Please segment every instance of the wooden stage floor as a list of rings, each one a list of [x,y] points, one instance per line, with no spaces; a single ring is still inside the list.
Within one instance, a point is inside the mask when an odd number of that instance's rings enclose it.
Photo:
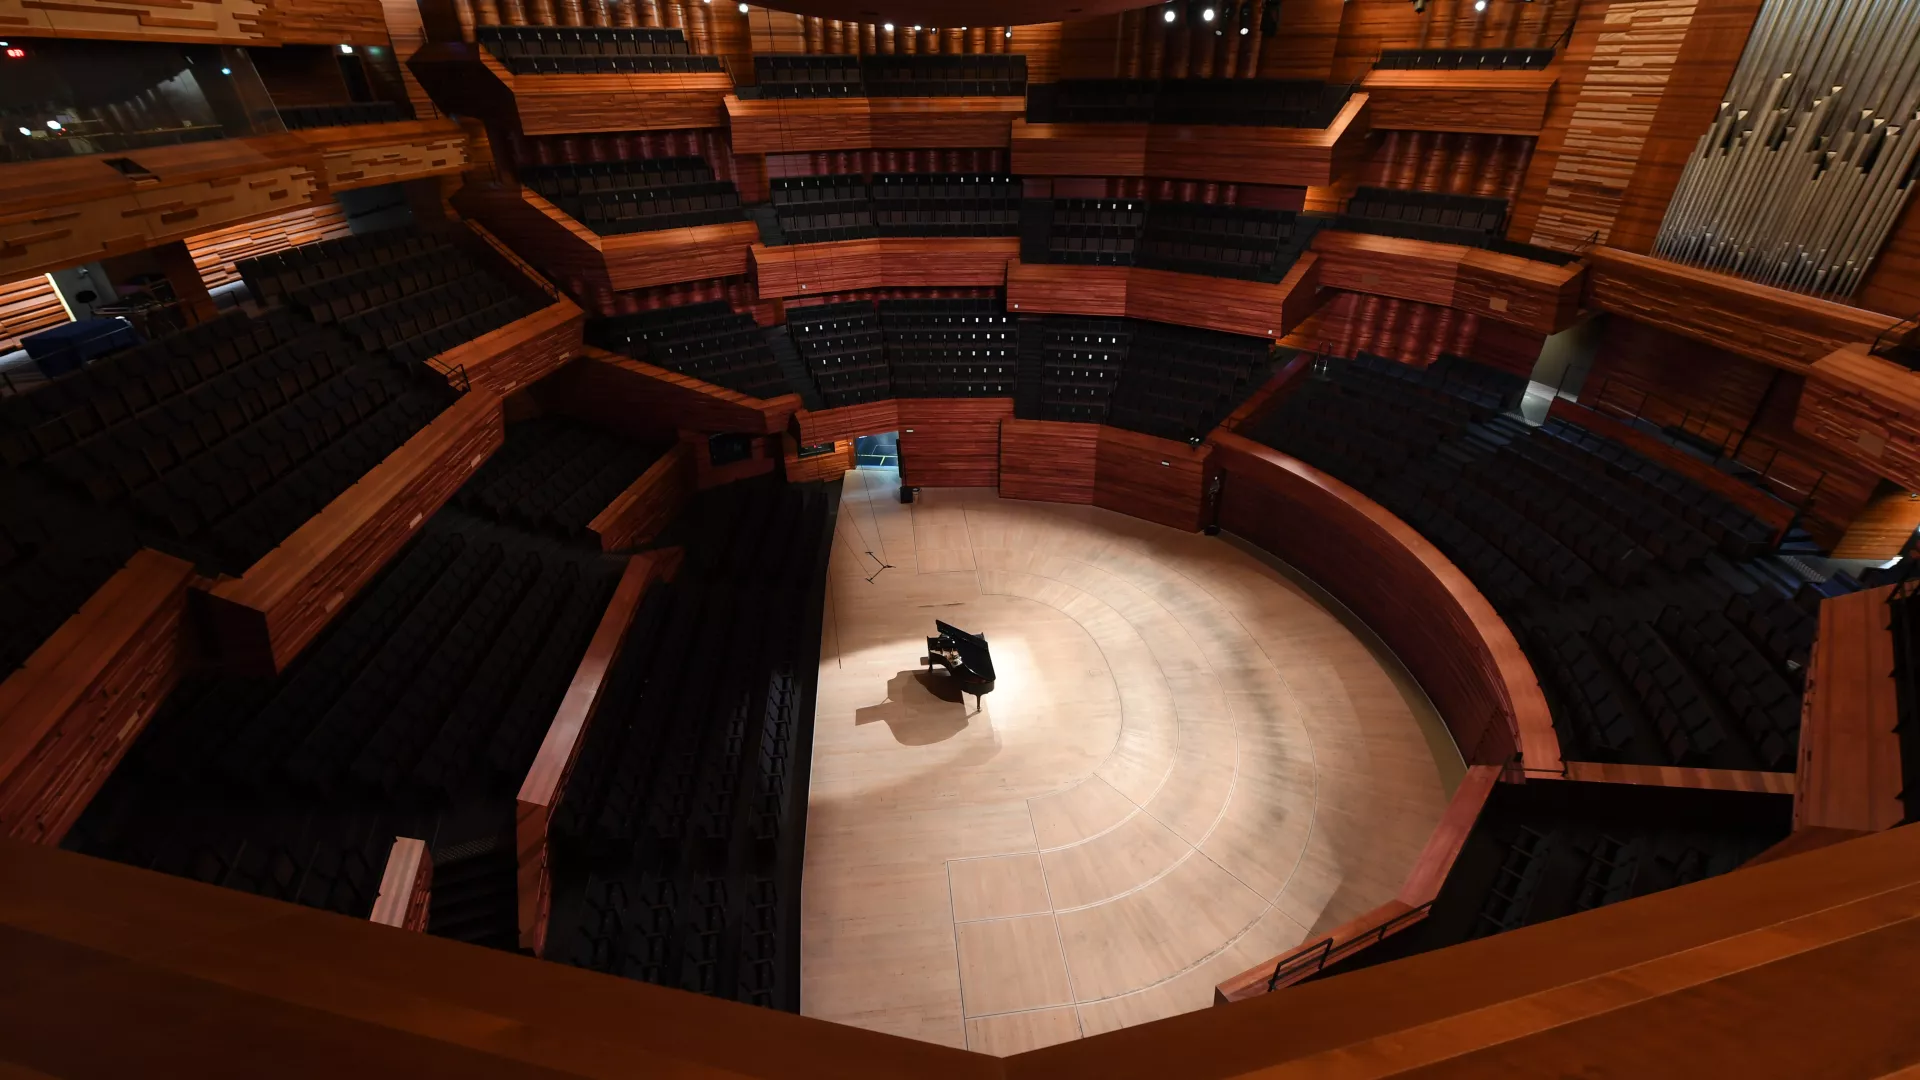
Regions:
[[[1391,656],[1273,563],[1232,540],[1188,534],[1092,507],[1000,500],[991,490],[927,489],[915,505],[899,505],[893,469],[848,473],[831,558],[816,717],[803,893],[802,1010],[809,1016],[1002,1055],[1208,1006],[1215,983],[1392,898],[1441,815],[1463,768],[1430,706]],[[989,637],[999,680],[978,711],[921,663],[936,617]]]

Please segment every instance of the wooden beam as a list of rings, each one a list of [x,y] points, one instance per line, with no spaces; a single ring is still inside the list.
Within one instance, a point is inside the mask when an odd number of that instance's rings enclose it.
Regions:
[[[610,551],[631,548],[652,539],[680,513],[691,493],[693,469],[690,450],[685,444],[677,443],[623,491],[588,524],[588,531],[598,538],[601,550]]]
[[[1539,136],[1544,126],[1549,99],[1559,74],[1557,66],[1542,70],[1423,69],[1419,70],[1372,69],[1360,83],[1370,98],[1374,130],[1412,130],[1504,135]]]
[[[433,862],[425,842],[416,838],[396,837],[391,848],[369,920],[374,923],[424,933],[428,923]]]

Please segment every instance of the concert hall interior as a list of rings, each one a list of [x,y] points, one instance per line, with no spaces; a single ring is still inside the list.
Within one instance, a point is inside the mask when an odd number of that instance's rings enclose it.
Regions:
[[[1895,0],[683,0],[0,0],[0,1075],[81,1078],[304,1076],[1030,1078],[1900,1076],[1920,1060],[1920,508],[1920,3]]]

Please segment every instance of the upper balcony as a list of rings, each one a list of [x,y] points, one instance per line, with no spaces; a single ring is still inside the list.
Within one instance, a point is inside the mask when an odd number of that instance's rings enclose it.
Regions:
[[[1375,129],[1537,136],[1544,126],[1549,97],[1559,73],[1553,49],[1388,49],[1360,84],[1372,102]]]
[[[1007,53],[915,56],[765,55],[756,58],[757,84],[727,98],[726,105],[735,153],[779,153],[868,148],[971,148],[1008,146],[1012,121],[1026,110],[1026,57]]]

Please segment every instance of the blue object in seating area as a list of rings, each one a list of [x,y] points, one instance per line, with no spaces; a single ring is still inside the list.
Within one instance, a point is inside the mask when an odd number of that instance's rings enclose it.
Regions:
[[[142,339],[127,320],[120,318],[96,318],[76,321],[23,338],[21,344],[45,376],[52,378],[72,372],[95,357],[140,343]]]

